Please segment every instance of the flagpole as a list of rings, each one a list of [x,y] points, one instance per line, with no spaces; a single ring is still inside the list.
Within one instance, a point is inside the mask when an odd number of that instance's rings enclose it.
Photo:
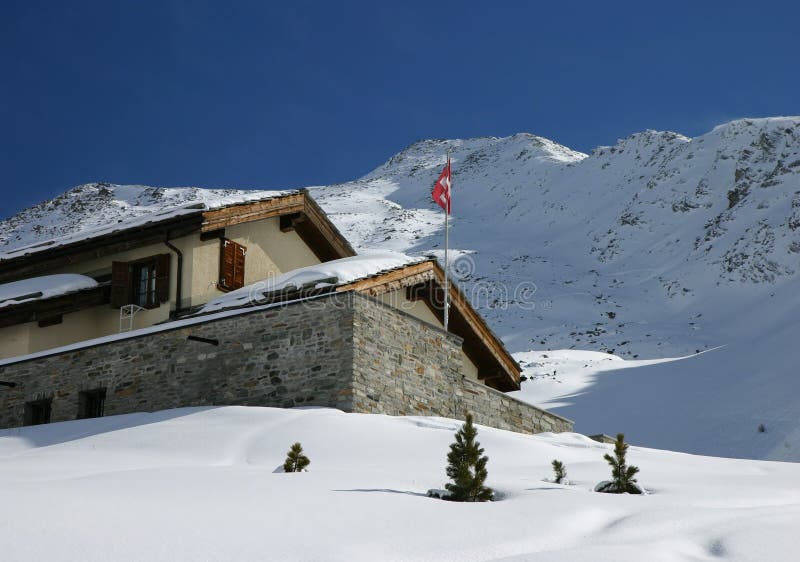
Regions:
[[[444,263],[444,330],[448,332],[449,316],[449,262],[448,258],[449,236],[449,213],[451,204],[452,192],[452,170],[450,166],[450,148],[448,148],[447,155],[447,165],[450,177],[450,183],[447,204],[445,211],[445,240]]]

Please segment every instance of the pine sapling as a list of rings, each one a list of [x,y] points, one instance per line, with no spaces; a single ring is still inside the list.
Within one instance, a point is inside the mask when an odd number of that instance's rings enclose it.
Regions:
[[[566,468],[562,462],[558,460],[553,460],[552,465],[554,472],[555,477],[553,482],[560,484],[565,483],[567,474]]]
[[[604,459],[609,463],[612,469],[612,480],[609,482],[603,482],[596,487],[596,490],[609,493],[622,493],[641,494],[642,490],[637,484],[637,480],[635,476],[639,471],[638,467],[626,465],[626,454],[629,446],[624,441],[624,435],[620,432],[616,438],[614,452],[614,456],[605,453]]]
[[[476,440],[477,430],[473,424],[472,415],[467,413],[465,423],[455,435],[455,441],[450,447],[450,451],[447,456],[448,464],[446,471],[447,475],[453,482],[445,485],[446,490],[450,493],[445,498],[453,501],[470,502],[492,501],[493,497],[493,490],[483,485],[489,473],[486,467],[489,457],[483,456],[484,450]]]
[[[284,472],[299,472],[304,471],[306,467],[310,464],[310,460],[303,453],[302,445],[298,442],[292,445],[287,455],[287,457],[283,465]]]

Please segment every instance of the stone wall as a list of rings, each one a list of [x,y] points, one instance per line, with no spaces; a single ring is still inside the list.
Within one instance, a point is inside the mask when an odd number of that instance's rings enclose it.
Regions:
[[[353,292],[339,293],[312,300],[263,309],[131,337],[0,366],[0,380],[16,382],[17,388],[0,390],[0,427],[22,426],[26,402],[52,397],[52,421],[76,419],[80,391],[107,388],[105,415],[157,410],[187,406],[236,404],[286,407],[316,405],[338,408],[345,411],[399,415],[429,415],[462,418],[465,411],[472,411],[477,423],[521,432],[572,431],[572,422],[529,405],[465,377],[461,351],[461,339],[372,298]],[[217,341],[217,345],[188,337]]]
[[[466,411],[472,412],[476,423],[509,430],[527,433],[572,431],[574,422],[530,405],[465,376],[461,352],[462,341],[459,337],[422,322],[399,310],[385,305],[377,306],[367,296],[355,300],[354,330],[353,411],[394,415],[430,415],[463,419]]]
[[[347,410],[351,407],[346,392],[352,360],[352,310],[349,296],[343,294],[317,300],[311,305],[290,304],[169,330],[137,336],[0,367],[0,379],[18,383],[15,389],[0,389],[0,428],[23,424],[25,402],[52,397],[51,422],[75,419],[78,413],[79,391],[106,387],[105,415],[158,410],[185,406],[238,404],[286,407],[309,405],[329,406]],[[218,345],[186,339],[189,335],[218,341]]]

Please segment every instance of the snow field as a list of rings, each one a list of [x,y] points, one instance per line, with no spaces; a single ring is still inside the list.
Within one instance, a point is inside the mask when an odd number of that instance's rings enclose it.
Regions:
[[[524,435],[480,426],[478,438],[489,457],[489,483],[504,499],[486,504],[458,504],[424,497],[427,489],[443,487],[446,452],[461,422],[450,419],[349,414],[329,409],[220,408],[192,408],[0,431],[0,541],[15,559],[110,560],[565,560],[625,561],[724,560],[794,560],[799,544],[795,526],[800,517],[800,465],[702,457],[630,446],[628,462],[641,468],[640,481],[652,494],[644,496],[598,494],[590,489],[611,470],[601,456],[612,448],[577,434]],[[284,474],[276,471],[294,441],[300,441],[311,460],[308,473]],[[573,485],[563,486],[548,482],[553,457],[564,461]]]

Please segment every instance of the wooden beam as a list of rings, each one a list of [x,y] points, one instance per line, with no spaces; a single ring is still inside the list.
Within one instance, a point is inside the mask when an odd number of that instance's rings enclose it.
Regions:
[[[425,261],[397,268],[384,273],[363,279],[338,287],[339,291],[353,290],[375,296],[392,291],[402,289],[434,279],[432,261]]]
[[[275,197],[268,200],[239,204],[203,212],[203,220],[201,231],[206,232],[235,225],[303,211],[305,195],[300,193]]]
[[[285,233],[290,232],[295,230],[295,224],[301,221],[305,218],[303,214],[299,213],[292,213],[294,214],[281,215],[279,218],[279,227],[281,231]]]

